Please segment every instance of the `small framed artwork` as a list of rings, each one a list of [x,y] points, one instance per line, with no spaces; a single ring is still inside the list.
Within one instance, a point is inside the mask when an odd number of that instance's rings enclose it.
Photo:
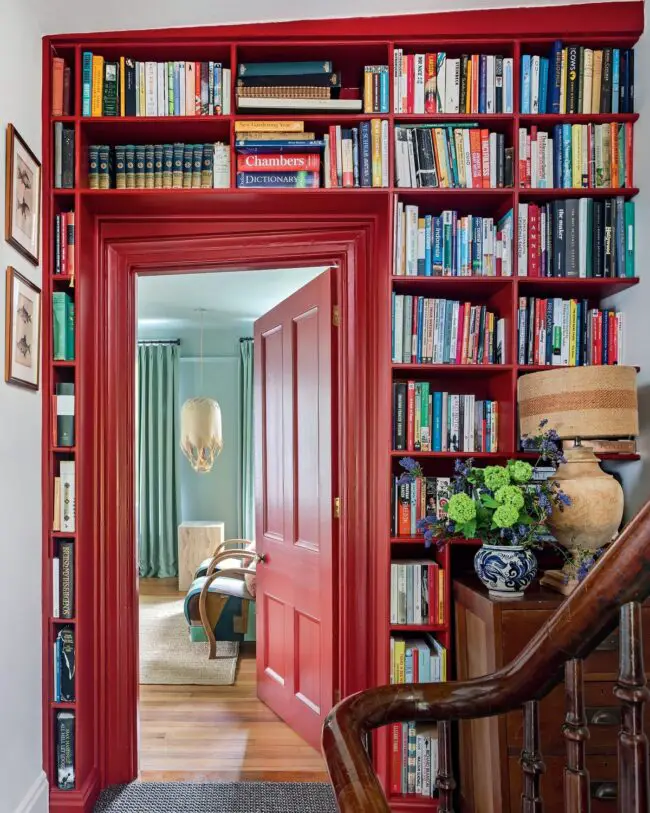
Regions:
[[[41,206],[41,164],[13,126],[9,124],[7,128],[6,159],[5,237],[8,242],[35,265],[39,264]]]
[[[11,267],[7,267],[6,280],[5,371],[5,381],[14,384],[35,390],[39,389],[41,322],[41,290]]]

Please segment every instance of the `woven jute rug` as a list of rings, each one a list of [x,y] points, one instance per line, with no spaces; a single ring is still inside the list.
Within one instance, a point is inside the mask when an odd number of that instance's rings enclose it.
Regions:
[[[194,643],[190,641],[188,627],[183,610],[183,599],[143,595],[140,599],[140,683],[166,685],[232,685],[235,681],[239,644],[235,642],[217,642],[217,660],[208,660],[208,643]]]
[[[102,792],[95,807],[95,813],[336,813],[337,809],[330,786],[323,783],[292,783],[236,782],[198,784],[192,783],[136,783],[114,786]]]

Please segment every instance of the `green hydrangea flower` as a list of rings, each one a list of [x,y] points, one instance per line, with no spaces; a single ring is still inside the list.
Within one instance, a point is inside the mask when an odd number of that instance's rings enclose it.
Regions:
[[[490,490],[495,491],[504,486],[508,485],[510,482],[510,476],[508,471],[505,467],[499,466],[487,466],[484,471],[484,480],[485,484]]]
[[[512,485],[503,486],[495,492],[495,499],[499,504],[512,506],[519,511],[524,505],[524,497],[519,487]]]
[[[533,473],[533,467],[529,462],[517,460],[519,461],[510,461],[509,468],[510,475],[513,481],[519,483],[526,483],[530,481]]]
[[[468,495],[464,493],[459,493],[451,496],[448,503],[447,508],[448,518],[454,522],[461,525],[471,521],[476,517],[476,506],[474,500]]]
[[[500,506],[494,511],[493,519],[496,526],[500,528],[508,528],[514,525],[517,521],[519,512],[515,507],[509,504],[505,504]]]

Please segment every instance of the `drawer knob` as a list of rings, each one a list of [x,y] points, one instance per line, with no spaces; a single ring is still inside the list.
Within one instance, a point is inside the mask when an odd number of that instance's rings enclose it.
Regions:
[[[617,799],[617,784],[613,782],[597,782],[595,783],[591,782],[591,797],[595,799],[602,800]]]
[[[620,725],[621,721],[621,712],[620,707],[604,707],[600,708],[587,708],[586,713],[588,725],[601,726],[613,726]]]

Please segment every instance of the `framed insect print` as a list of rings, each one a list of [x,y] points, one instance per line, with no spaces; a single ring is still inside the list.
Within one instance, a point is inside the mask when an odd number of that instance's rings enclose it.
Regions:
[[[41,290],[12,267],[8,267],[6,279],[5,372],[5,381],[14,384],[35,390],[39,388],[41,324]]]
[[[41,205],[41,164],[13,126],[9,124],[7,128],[6,161],[5,235],[5,239],[15,248],[35,265],[39,263]]]

